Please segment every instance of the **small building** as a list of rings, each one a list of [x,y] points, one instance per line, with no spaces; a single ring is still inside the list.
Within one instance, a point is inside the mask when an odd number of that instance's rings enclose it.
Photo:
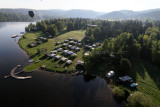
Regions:
[[[71,49],[72,45],[68,45],[68,48]]]
[[[73,45],[77,45],[79,43],[77,42],[73,42]]]
[[[85,49],[89,49],[89,45],[85,45]]]
[[[74,53],[72,51],[68,51],[67,53],[66,51],[66,55],[70,56],[71,55]]]
[[[81,43],[81,40],[76,41],[79,43]]]
[[[84,56],[88,56],[89,54],[90,53],[85,53]]]
[[[56,54],[57,52],[57,50],[53,50],[52,52],[51,50],[51,54]]]
[[[43,42],[39,40],[39,42],[38,40],[36,44],[40,45],[40,44],[44,43]]]
[[[75,49],[76,52],[80,51],[80,49],[81,48],[77,47]]]
[[[78,55],[75,53],[73,53],[72,56],[76,57]]]
[[[68,43],[70,41],[68,40],[64,40],[64,43]]]
[[[94,27],[92,28],[97,27],[97,25],[87,24],[88,27]]]
[[[78,60],[77,65],[79,65],[83,66],[84,64],[84,62],[83,61],[79,61]]]
[[[76,46],[72,46],[71,49],[71,50],[75,50],[76,48]]]
[[[59,49],[59,46],[56,46],[55,49]]]
[[[50,57],[51,54],[49,53],[45,53],[46,58],[47,57]]]
[[[69,50],[64,50],[63,53],[65,56]]]
[[[63,62],[67,61],[67,58],[63,57],[61,59],[62,63]]]
[[[38,39],[42,40],[44,37],[38,37]]]
[[[70,41],[69,44],[72,45],[73,45],[74,41]]]
[[[65,53],[69,51],[70,50],[64,50],[63,52]]]
[[[58,55],[54,57],[56,58],[54,59],[58,60],[62,57]]]
[[[30,48],[35,47],[38,45],[34,43],[32,43],[28,45]]]
[[[78,43],[77,46],[80,47],[83,45],[80,43]]]
[[[51,35],[49,35],[48,38],[53,38],[53,36]]]
[[[57,55],[55,54],[50,54],[50,57],[53,58]]]
[[[128,76],[122,76],[124,77],[119,77],[119,82],[125,83],[128,82],[132,82],[132,78]]]
[[[63,43],[62,45],[63,47],[67,47],[69,45],[67,43]]]
[[[95,44],[93,44],[92,47],[95,48],[98,46]]]
[[[61,52],[64,50],[61,48],[60,48],[56,51]]]
[[[57,45],[61,44],[61,42],[56,42],[56,46]]]
[[[46,67],[46,65],[43,65],[39,68],[45,69]]]
[[[74,39],[70,38],[67,40],[71,41]]]
[[[30,63],[34,62],[34,60],[32,59],[30,59],[29,62]]]
[[[66,63],[68,65],[72,64],[72,61],[71,60],[67,60]]]
[[[43,42],[47,42],[49,40],[47,38],[43,38],[42,40]]]

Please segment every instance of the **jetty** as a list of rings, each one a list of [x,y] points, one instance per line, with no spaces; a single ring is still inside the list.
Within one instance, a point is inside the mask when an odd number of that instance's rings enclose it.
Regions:
[[[3,77],[6,78],[7,78],[11,76],[12,77],[16,79],[21,79],[21,80],[25,79],[29,79],[33,77],[31,76],[26,76],[24,77],[15,75],[18,74],[22,72],[23,72],[25,71],[21,71],[17,73],[15,73],[15,70],[21,66],[19,65],[18,65],[12,69],[10,73],[10,75],[6,76]]]

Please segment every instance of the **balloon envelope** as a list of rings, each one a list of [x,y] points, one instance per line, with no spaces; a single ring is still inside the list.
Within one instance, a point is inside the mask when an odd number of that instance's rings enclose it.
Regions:
[[[36,12],[32,11],[27,12],[29,13],[30,17],[32,17],[33,18],[35,14],[35,13]]]

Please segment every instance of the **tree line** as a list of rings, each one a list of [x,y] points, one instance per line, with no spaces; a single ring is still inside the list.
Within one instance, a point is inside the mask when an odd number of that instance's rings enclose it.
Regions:
[[[36,19],[37,21],[38,18],[37,17],[34,19],[30,18],[28,15],[17,13],[0,13],[0,22],[29,22],[30,20],[30,22],[35,20]]]
[[[117,36],[118,37],[106,38],[104,41],[102,47],[99,48],[94,50],[90,55],[84,58],[84,59],[86,63],[86,69],[89,71],[93,71],[94,69],[98,69],[98,67],[97,66],[105,63],[111,66],[115,65],[117,69],[118,66],[124,74],[127,74],[128,71],[130,71],[131,66],[130,61],[127,60],[137,59],[141,59],[150,61],[159,66],[160,66],[160,31],[159,27],[150,27],[146,29],[144,33],[140,34],[139,35],[138,37],[132,34],[133,33],[124,32]],[[105,54],[94,54],[97,53],[101,53],[103,52]],[[115,58],[111,58],[111,55],[114,55]],[[122,63],[123,61],[124,63],[124,64]],[[120,66],[123,65],[125,66]],[[126,69],[123,69],[124,68]]]
[[[62,19],[58,19],[46,20],[38,21],[35,26],[37,27],[44,32],[47,31],[53,32],[50,30],[53,29],[57,29],[58,31],[58,33],[61,32],[61,29],[59,29],[60,25],[63,29],[62,30],[70,31],[73,30],[86,30],[86,35],[89,36],[93,35],[94,39],[94,42],[103,40],[106,38],[110,38],[115,37],[120,34],[124,32],[132,33],[134,36],[134,37],[138,38],[139,34],[145,34],[145,32],[147,28],[155,26],[160,27],[160,22],[154,22],[144,21],[146,22],[129,20],[125,21],[113,21],[101,20],[97,20],[82,18],[60,18]],[[98,25],[94,27],[87,25]],[[32,29],[30,25],[29,29]]]

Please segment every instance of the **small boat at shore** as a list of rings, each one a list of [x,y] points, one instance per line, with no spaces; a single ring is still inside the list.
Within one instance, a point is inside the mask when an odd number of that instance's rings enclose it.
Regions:
[[[12,35],[11,38],[15,38],[19,35]]]

